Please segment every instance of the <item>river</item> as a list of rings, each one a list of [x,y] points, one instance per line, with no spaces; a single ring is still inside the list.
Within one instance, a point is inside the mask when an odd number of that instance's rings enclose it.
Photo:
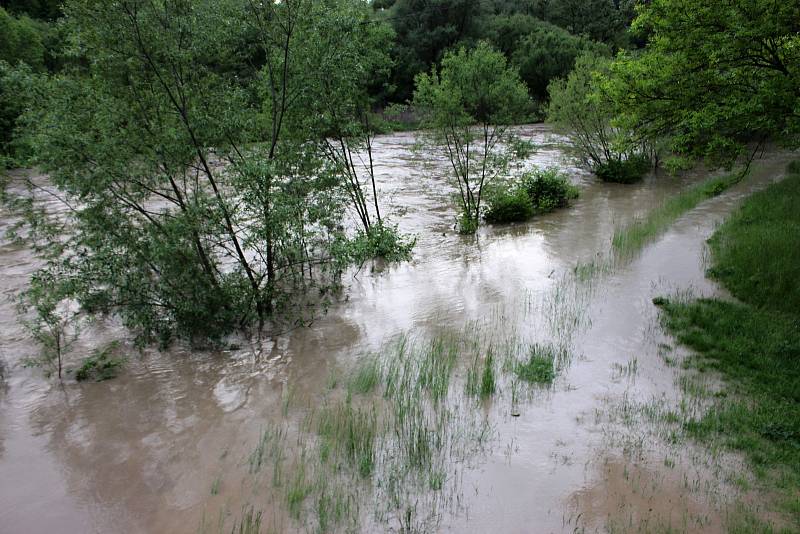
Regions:
[[[442,487],[410,497],[418,522],[396,510],[381,514],[385,458],[377,453],[373,480],[340,483],[358,485],[358,527],[364,531],[413,530],[467,532],[561,532],[605,530],[645,531],[665,524],[686,531],[722,531],[730,506],[760,498],[724,481],[741,460],[709,454],[688,442],[672,446],[655,423],[643,419],[644,407],[681,402],[681,371],[663,352],[680,353],[661,332],[652,297],[690,288],[696,294],[719,294],[718,288],[705,278],[705,239],[743,197],[780,176],[789,157],[774,153],[757,162],[749,179],[684,215],[652,244],[625,261],[607,261],[613,229],[631,221],[703,176],[651,176],[636,185],[605,184],[570,164],[560,147],[564,141],[541,124],[518,129],[521,136],[539,145],[528,164],[562,167],[581,191],[571,207],[513,226],[483,226],[475,237],[455,233],[452,191],[443,161],[414,149],[415,133],[381,135],[375,142],[378,182],[385,215],[403,231],[418,237],[412,262],[371,266],[346,274],[347,298],[334,304],[310,326],[256,342],[242,341],[223,351],[137,349],[123,342],[127,362],[119,377],[103,382],[58,384],[20,362],[37,349],[18,322],[13,299],[38,264],[29,250],[0,241],[0,278],[5,299],[0,303],[0,362],[5,368],[0,388],[0,532],[228,532],[246,503],[263,512],[263,530],[311,532],[318,528],[312,493],[298,515],[286,510],[283,486],[269,483],[276,475],[254,474],[250,458],[265,428],[286,428],[286,453],[303,461],[315,444],[299,430],[309,412],[340,397],[341,384],[368,354],[383,353],[402,335],[419,340],[466,332],[483,340],[514,338],[522,343],[557,341],[568,350],[550,387],[521,387],[499,369],[498,390],[490,401],[454,404],[451,411],[486,430],[476,445],[445,457]],[[110,320],[87,327],[73,353],[82,354],[106,340],[128,340],[125,330]],[[462,361],[447,399],[456,399],[465,370]],[[577,264],[598,266],[585,280],[573,275]],[[49,210],[64,209],[52,198]]]

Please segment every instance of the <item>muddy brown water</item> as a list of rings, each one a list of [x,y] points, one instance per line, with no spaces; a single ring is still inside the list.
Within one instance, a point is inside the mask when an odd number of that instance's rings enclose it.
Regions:
[[[37,349],[19,324],[11,300],[37,266],[30,252],[4,241],[0,242],[0,269],[4,299],[0,304],[0,359],[5,368],[0,388],[0,532],[196,532],[236,513],[245,501],[271,514],[269,493],[247,491],[247,460],[265,424],[280,418],[286,396],[320,402],[331,376],[345,376],[360,358],[403,333],[422,336],[463,329],[469,324],[499,325],[531,340],[546,328],[545,307],[531,307],[529,303],[558,300],[558,279],[580,262],[591,261],[608,250],[614,227],[633,220],[702,176],[651,177],[633,186],[604,185],[568,163],[550,130],[540,125],[520,129],[520,135],[542,145],[528,163],[564,167],[582,192],[571,207],[521,225],[482,227],[476,237],[461,237],[452,230],[455,218],[442,160],[414,151],[415,134],[381,136],[375,146],[384,211],[404,231],[418,236],[413,261],[399,265],[371,266],[347,276],[348,295],[308,327],[232,351],[204,352],[178,348],[165,352],[127,348],[127,363],[120,376],[107,382],[57,385],[20,362]],[[466,463],[455,491],[457,506],[445,507],[429,530],[463,532],[645,531],[666,525],[685,531],[723,531],[728,508],[746,495],[719,481],[725,478],[720,462],[737,470],[737,458],[710,460],[700,447],[687,444],[674,451],[655,432],[619,421],[629,403],[673,402],[682,398],[675,371],[658,354],[658,343],[670,342],[659,331],[652,297],[691,287],[696,294],[715,294],[719,290],[704,277],[705,239],[743,197],[780,176],[790,155],[775,153],[758,162],[749,179],[686,214],[639,254],[597,278],[592,289],[574,302],[586,319],[573,333],[572,356],[551,387],[529,394],[514,418],[505,399],[481,407],[491,425],[491,443]],[[110,322],[86,329],[73,354],[81,355],[103,341],[127,338],[124,330]],[[280,530],[313,530],[291,519],[272,522],[266,516],[265,525]],[[363,530],[392,530],[398,526],[366,520]],[[51,210],[64,209],[51,199]]]

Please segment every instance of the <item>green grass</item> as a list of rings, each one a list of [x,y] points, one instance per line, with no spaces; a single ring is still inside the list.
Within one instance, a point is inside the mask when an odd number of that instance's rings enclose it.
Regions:
[[[380,364],[379,360],[376,356],[371,356],[366,358],[356,370],[348,384],[348,391],[353,393],[364,394],[372,392],[382,379]]]
[[[374,404],[364,408],[355,406],[349,397],[332,407],[323,409],[319,414],[317,424],[317,431],[322,440],[321,455],[325,461],[332,456],[344,459],[356,468],[362,477],[366,477],[370,475],[374,466],[375,456],[375,443],[377,436],[377,414]]]
[[[307,476],[305,467],[306,463],[305,458],[301,457],[300,461],[294,471],[294,475],[290,480],[287,486],[286,495],[288,510],[291,516],[296,519],[300,518],[304,503],[306,499],[314,490],[314,486]]]
[[[800,243],[800,173],[795,173],[782,182],[753,195],[711,238],[712,266],[709,272],[721,281],[741,302],[730,302],[712,299],[685,301],[660,298],[653,301],[662,308],[664,324],[679,342],[693,349],[696,354],[689,362],[698,369],[714,369],[724,377],[727,390],[703,416],[689,420],[685,425],[689,434],[699,439],[716,442],[743,452],[766,485],[784,492],[784,508],[796,524],[800,525],[800,377],[800,269],[798,265]]]
[[[492,396],[496,390],[496,383],[494,369],[494,357],[490,349],[485,358],[482,359],[477,355],[472,364],[467,371],[466,390],[468,394],[485,399]]]
[[[618,253],[625,254],[635,253],[662,233],[679,217],[695,207],[703,201],[718,195],[741,179],[737,173],[720,177],[711,178],[695,185],[670,198],[657,208],[645,216],[624,227],[615,230],[612,240],[612,246]]]
[[[767,308],[792,313],[800,313],[800,174],[796,174],[754,195],[731,217],[722,225],[709,242],[713,253],[714,263],[708,273],[718,280],[739,299],[760,308]]]
[[[517,362],[513,370],[521,380],[531,383],[548,384],[554,380],[555,376],[555,352],[553,348],[548,346],[533,345],[530,349],[528,359],[522,362]]]
[[[457,361],[458,351],[458,342],[452,337],[439,337],[430,343],[423,352],[419,366],[419,385],[429,393],[434,401],[442,400],[447,394],[453,369]]]
[[[256,511],[252,506],[247,506],[242,509],[241,520],[234,521],[234,523],[230,534],[257,534],[261,532],[262,522],[262,511]]]

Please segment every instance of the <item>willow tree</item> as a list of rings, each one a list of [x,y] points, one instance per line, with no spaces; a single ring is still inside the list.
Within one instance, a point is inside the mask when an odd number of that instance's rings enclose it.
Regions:
[[[257,3],[249,0],[122,0],[112,3],[95,0],[74,0],[64,5],[65,23],[75,58],[73,70],[51,79],[47,100],[27,117],[39,162],[74,210],[68,213],[69,242],[52,241],[63,253],[51,261],[60,269],[68,268],[74,295],[86,313],[116,313],[145,340],[155,337],[167,342],[175,333],[199,340],[217,337],[243,325],[275,319],[302,320],[308,305],[338,288],[338,275],[346,259],[338,256],[345,238],[341,229],[344,199],[336,177],[327,169],[308,130],[303,96],[318,71],[313,39],[315,27],[327,13],[310,0]]]
[[[508,126],[523,119],[529,110],[530,101],[527,90],[516,70],[508,65],[505,56],[482,41],[472,50],[463,49],[445,54],[440,68],[417,76],[413,105],[424,114],[425,125],[430,129],[432,142],[442,148],[451,166],[458,190],[458,198],[461,214],[459,224],[461,232],[472,233],[477,229],[484,186],[506,170],[512,156],[510,150],[517,146],[509,135]]]

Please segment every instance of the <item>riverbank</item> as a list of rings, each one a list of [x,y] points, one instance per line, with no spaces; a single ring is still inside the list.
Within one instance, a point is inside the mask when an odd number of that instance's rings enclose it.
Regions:
[[[694,355],[685,361],[685,365],[703,372],[710,370],[720,373],[725,382],[724,388],[711,394],[709,409],[699,416],[683,422],[688,435],[714,447],[720,446],[742,452],[752,467],[758,484],[779,494],[779,509],[797,529],[800,523],[800,283],[800,165],[794,163],[789,166],[787,179],[753,195],[718,229],[710,240],[711,262],[708,274],[730,291],[737,301],[718,299],[655,299],[662,309],[664,324],[680,343],[694,350]],[[772,531],[773,526],[749,517],[744,526],[748,529]]]

